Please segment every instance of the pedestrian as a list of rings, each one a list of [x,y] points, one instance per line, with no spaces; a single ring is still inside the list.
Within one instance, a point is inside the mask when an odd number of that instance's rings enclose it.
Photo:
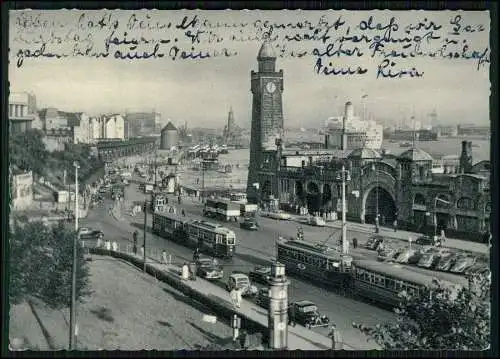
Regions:
[[[144,245],[142,245],[141,248],[141,257],[144,257]]]
[[[331,330],[327,336],[331,338],[332,344],[331,349],[333,350],[337,350],[342,349],[342,344],[340,334],[335,324],[332,324],[331,329]]]
[[[398,226],[398,222],[396,218],[393,223],[393,226],[394,232],[397,232]]]
[[[193,254],[193,261],[198,261],[200,257],[200,254],[199,247],[196,247],[196,248]]]
[[[237,291],[236,289],[236,296],[237,300],[236,303],[236,307],[239,308],[241,307],[242,299],[242,289],[238,289]]]
[[[189,278],[189,268],[187,264],[188,263],[184,263],[181,270],[181,279],[184,280],[188,280]]]
[[[297,326],[296,325],[296,320],[295,305],[292,304],[290,308],[290,310],[289,325],[291,325],[293,327]]]
[[[375,218],[375,233],[379,233],[379,217],[378,214]]]
[[[106,239],[105,244],[105,249],[109,251],[110,249],[111,251],[111,244],[109,240],[110,239]]]
[[[231,302],[234,308],[238,307],[237,306],[237,292],[236,288],[232,288],[230,292],[230,296]]]
[[[196,272],[197,266],[195,262],[191,262],[189,265],[189,270],[191,275],[191,279],[194,281],[196,281]]]
[[[101,247],[102,243],[101,240],[102,242],[102,237],[100,234],[97,239],[97,246],[98,248]]]
[[[357,244],[358,244],[357,238],[353,238],[352,243],[353,241],[353,248],[355,249],[357,248]]]
[[[164,250],[163,249],[162,254],[161,263],[164,264],[168,264],[166,251]]]
[[[186,210],[182,209],[182,213],[181,211],[183,217],[185,217],[185,211]]]
[[[119,251],[118,250],[118,246],[115,240],[114,242],[113,240],[112,245],[112,250],[115,252]]]

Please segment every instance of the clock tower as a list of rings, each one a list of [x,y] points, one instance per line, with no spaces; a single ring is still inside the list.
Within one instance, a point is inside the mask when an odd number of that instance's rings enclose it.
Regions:
[[[276,73],[276,54],[270,41],[266,40],[261,47],[257,57],[258,63],[258,72],[251,71],[251,90],[253,97],[250,148],[250,156],[247,187],[247,198],[253,202],[258,201],[254,184],[259,183],[258,172],[263,160],[262,153],[266,150],[276,150],[276,138],[282,136],[284,126],[283,121],[282,95],[283,89],[283,69]]]

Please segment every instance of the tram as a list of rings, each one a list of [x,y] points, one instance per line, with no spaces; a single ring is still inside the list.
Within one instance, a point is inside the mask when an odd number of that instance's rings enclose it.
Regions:
[[[232,220],[237,221],[240,215],[240,204],[232,201],[228,199],[207,199],[205,205],[203,212],[204,216],[220,219],[224,221],[228,221]]]
[[[174,213],[153,213],[153,233],[162,237],[192,248],[198,247],[201,251],[218,257],[227,258],[232,258],[235,252],[236,240],[235,232],[221,225],[201,220],[195,220],[184,217]]]
[[[429,273],[406,266],[394,263],[380,262],[372,260],[355,260],[352,264],[353,290],[355,294],[383,305],[394,307],[398,305],[401,300],[400,294],[403,290],[410,295],[418,295],[420,291],[433,287],[435,279],[439,280],[443,285],[452,289],[457,286],[462,287],[467,286],[467,279],[461,276],[457,276],[447,273],[435,272]]]
[[[316,281],[328,286],[336,286],[349,284],[351,280],[351,269],[352,257],[341,253],[335,250],[323,245],[314,244],[299,240],[281,238],[277,243],[277,260],[285,265],[287,273]]]

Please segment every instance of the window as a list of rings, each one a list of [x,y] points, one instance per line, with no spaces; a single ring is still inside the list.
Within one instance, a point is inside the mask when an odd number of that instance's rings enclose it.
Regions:
[[[458,209],[471,210],[475,210],[475,204],[473,199],[465,197],[461,197],[457,202],[457,207]]]

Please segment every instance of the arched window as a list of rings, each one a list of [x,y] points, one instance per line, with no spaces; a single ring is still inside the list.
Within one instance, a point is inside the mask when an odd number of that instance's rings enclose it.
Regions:
[[[417,193],[414,198],[414,200],[413,204],[416,205],[425,205],[426,203],[426,201],[424,195]]]
[[[448,195],[442,195],[442,194],[437,196],[435,202],[435,206],[438,208],[448,208],[450,204],[450,199]]]
[[[419,175],[420,179],[423,179],[425,175],[425,170],[423,166],[419,166]]]
[[[476,209],[475,204],[473,199],[466,197],[461,197],[457,202],[457,208],[459,209],[470,210],[474,210]]]
[[[491,202],[487,202],[485,205],[485,212],[487,213],[491,213]]]

